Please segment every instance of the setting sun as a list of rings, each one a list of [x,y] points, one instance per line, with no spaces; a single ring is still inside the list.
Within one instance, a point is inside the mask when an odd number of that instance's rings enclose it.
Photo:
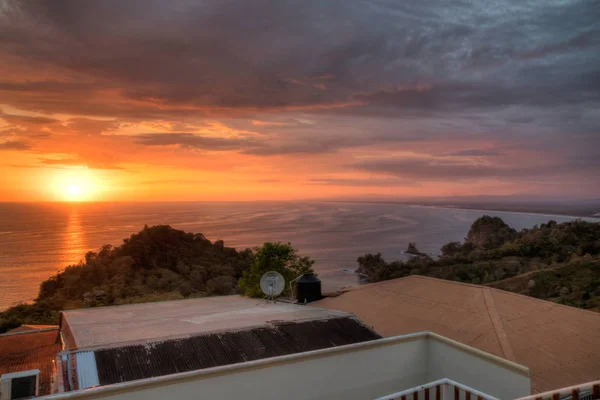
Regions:
[[[66,201],[75,201],[90,200],[86,195],[86,191],[82,190],[82,184],[78,183],[71,183],[66,187],[66,191],[64,195]]]
[[[57,172],[53,178],[49,189],[51,189],[54,197],[58,200],[70,202],[91,201],[97,201],[99,194],[99,182],[98,178],[94,172],[86,168],[76,168]]]
[[[68,192],[70,196],[76,196],[80,194],[81,192],[81,187],[77,184],[71,184],[68,188]]]

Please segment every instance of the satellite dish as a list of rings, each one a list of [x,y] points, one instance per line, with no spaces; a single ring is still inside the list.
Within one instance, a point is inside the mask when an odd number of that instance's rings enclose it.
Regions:
[[[278,296],[283,292],[285,285],[285,280],[283,276],[279,273],[275,271],[269,271],[264,274],[261,278],[260,282],[260,286],[262,291],[267,297],[273,299]]]

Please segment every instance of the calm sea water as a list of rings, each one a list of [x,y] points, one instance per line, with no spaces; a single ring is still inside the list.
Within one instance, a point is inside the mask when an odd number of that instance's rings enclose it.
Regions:
[[[436,254],[444,243],[463,240],[473,220],[484,214],[501,216],[512,228],[521,229],[553,219],[560,222],[574,219],[570,217],[517,213],[431,208],[393,204],[290,202],[219,203],[94,204],[22,204],[0,203],[0,310],[24,301],[35,299],[40,282],[71,264],[77,263],[88,250],[96,250],[104,244],[119,245],[123,239],[140,230],[144,225],[167,224],[179,229],[203,234],[211,240],[223,239],[226,245],[240,249],[257,246],[267,241],[291,242],[301,253],[316,260],[315,268],[322,279],[325,291],[359,283],[356,276],[343,270],[355,270],[357,257],[369,252],[381,252],[387,260],[405,259],[404,251],[409,241],[416,242],[420,251]]]

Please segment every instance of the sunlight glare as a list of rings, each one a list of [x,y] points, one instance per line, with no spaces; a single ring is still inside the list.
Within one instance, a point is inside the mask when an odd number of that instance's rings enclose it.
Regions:
[[[81,187],[77,184],[72,184],[68,187],[68,191],[71,196],[77,196],[81,191]]]
[[[76,168],[62,171],[56,175],[51,185],[57,199],[64,201],[71,202],[90,201],[97,200],[98,184],[98,179],[93,172],[86,168]]]

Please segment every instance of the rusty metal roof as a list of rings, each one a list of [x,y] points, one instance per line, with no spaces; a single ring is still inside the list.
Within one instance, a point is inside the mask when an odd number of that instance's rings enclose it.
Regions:
[[[284,303],[275,303],[238,296],[222,296],[196,299],[127,305],[111,307],[103,307],[64,311],[62,315],[61,325],[66,349],[90,349],[111,346],[121,346],[127,343],[140,342],[150,342],[159,340],[191,336],[211,332],[242,329],[264,325],[273,320],[286,321],[293,321],[348,316],[348,313]]]
[[[250,329],[206,334],[186,338],[98,350],[94,352],[97,374],[100,385],[104,385],[189,371],[268,358],[379,339],[381,337],[352,317],[337,317],[328,319],[294,322],[280,322]],[[83,374],[89,378],[90,372],[81,370],[82,365],[77,365],[77,374]]]
[[[58,336],[58,329],[17,333],[12,333],[0,335],[0,375],[7,373],[11,373],[35,369],[40,369],[40,395],[45,395],[50,394],[51,388],[51,382],[54,364],[57,354],[61,349],[61,344],[57,342]]]
[[[600,314],[487,287],[419,276],[410,276],[404,278],[358,286],[335,298],[327,298],[311,304],[316,306],[351,312],[383,336],[393,336],[427,330],[521,364],[530,368],[533,393],[537,393],[600,379]]]

